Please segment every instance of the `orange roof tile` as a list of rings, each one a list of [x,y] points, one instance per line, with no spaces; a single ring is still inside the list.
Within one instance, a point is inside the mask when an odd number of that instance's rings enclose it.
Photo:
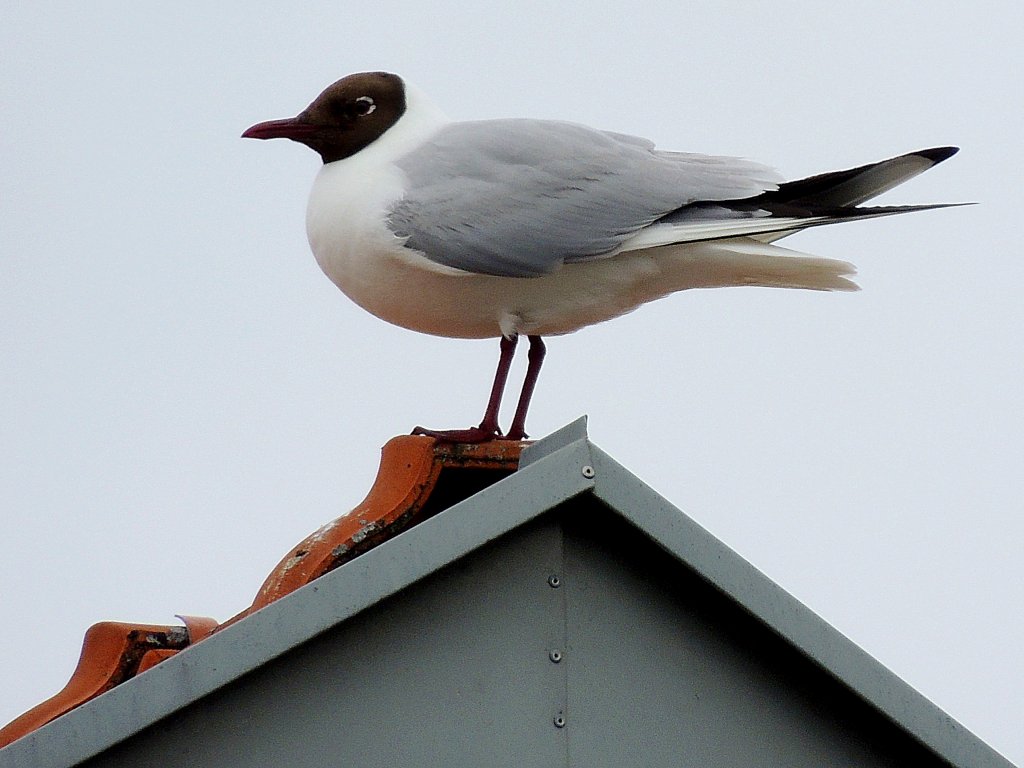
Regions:
[[[62,714],[90,700],[139,673],[143,659],[151,652],[156,651],[171,655],[188,646],[190,641],[188,629],[178,626],[138,625],[115,622],[99,622],[87,630],[78,664],[69,682],[59,693],[26,712],[0,730],[0,747],[26,735]]]
[[[410,435],[393,438],[384,446],[376,479],[364,501],[348,513],[328,523],[294,547],[266,578],[251,606],[222,624],[205,617],[180,616],[185,626],[163,626],[100,622],[87,630],[78,666],[64,689],[0,729],[0,748],[144,671],[228,625],[232,624],[374,547],[420,521],[448,507],[515,471],[525,442],[499,440],[475,444],[450,444],[431,437]]]

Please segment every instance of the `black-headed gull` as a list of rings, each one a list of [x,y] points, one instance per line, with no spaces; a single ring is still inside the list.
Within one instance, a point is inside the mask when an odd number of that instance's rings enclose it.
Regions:
[[[313,148],[325,161],[310,192],[306,224],[311,249],[324,272],[353,301],[381,319],[414,331],[455,338],[500,337],[501,354],[491,394],[481,425],[465,430],[417,431],[456,441],[524,438],[526,414],[544,354],[542,336],[567,333],[624,314],[650,301],[684,289],[735,286],[763,286],[823,290],[856,290],[853,264],[780,249],[773,241],[807,227],[940,207],[936,205],[861,208],[860,204],[930,168],[958,151],[953,147],[927,149],[852,169],[786,182],[767,166],[741,159],[657,150],[651,141],[562,121],[516,119],[452,122],[401,77],[383,71],[349,75],[330,86],[296,117],[260,123],[243,132],[247,138],[289,138]],[[498,424],[499,406],[519,334],[530,338],[528,371],[511,428],[503,435]]]

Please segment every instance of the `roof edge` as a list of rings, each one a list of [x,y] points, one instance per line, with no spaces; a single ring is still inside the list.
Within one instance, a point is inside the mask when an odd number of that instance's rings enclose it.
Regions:
[[[132,679],[46,725],[0,751],[3,768],[42,768],[71,765],[94,755],[266,663],[458,559],[581,494],[590,493],[682,563],[695,570],[734,601],[935,753],[956,765],[984,768],[1014,768],[1007,760],[652,489],[590,442],[583,418],[523,451],[521,469],[328,573],[165,660],[146,674]]]
[[[0,729],[0,746],[5,746],[36,730],[49,722],[110,690],[154,663],[157,658],[167,658],[188,646],[195,636],[188,626],[144,625],[105,621],[94,624],[86,631],[79,660],[71,677],[62,690],[24,713]],[[204,626],[213,621],[189,617],[193,625],[198,622]]]
[[[591,465],[589,439],[569,443],[404,532],[257,610],[223,626],[196,644],[163,659],[144,674],[132,678],[38,728],[0,750],[0,765],[4,768],[61,768],[86,760],[316,636],[564,502],[593,488],[593,479],[582,469]],[[502,515],[485,515],[483,509],[502,508]],[[506,503],[512,495],[520,502],[514,505]]]
[[[594,494],[662,548],[695,571],[834,677],[941,757],[956,765],[996,768],[1016,768],[1007,759],[738,554],[680,510],[595,446],[592,451],[595,480]]]

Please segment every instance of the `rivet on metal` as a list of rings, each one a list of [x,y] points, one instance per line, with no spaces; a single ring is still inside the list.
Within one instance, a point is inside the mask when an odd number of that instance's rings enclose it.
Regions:
[[[561,583],[559,576],[553,574],[549,576],[548,581],[549,586],[553,588],[558,588]]]
[[[564,728],[566,724],[566,720],[564,714],[560,711],[554,718],[553,722],[556,728]]]
[[[556,649],[552,649],[549,653],[550,660],[554,663],[559,663],[562,659],[562,653]]]
[[[583,477],[590,479],[594,478],[595,474],[595,471],[593,467],[589,465],[584,465],[581,470]]]

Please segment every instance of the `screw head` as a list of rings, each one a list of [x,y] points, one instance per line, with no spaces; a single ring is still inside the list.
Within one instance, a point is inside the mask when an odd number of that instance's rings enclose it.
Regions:
[[[557,588],[561,585],[561,581],[558,575],[553,574],[549,576],[548,581],[549,586],[553,588]]]
[[[589,465],[584,465],[581,469],[581,473],[585,478],[590,479],[594,478],[596,473],[593,467]]]
[[[562,652],[556,649],[552,649],[549,653],[550,660],[554,663],[559,663],[562,659]]]
[[[555,727],[560,729],[565,727],[566,721],[564,714],[560,712],[553,718],[553,723]]]

